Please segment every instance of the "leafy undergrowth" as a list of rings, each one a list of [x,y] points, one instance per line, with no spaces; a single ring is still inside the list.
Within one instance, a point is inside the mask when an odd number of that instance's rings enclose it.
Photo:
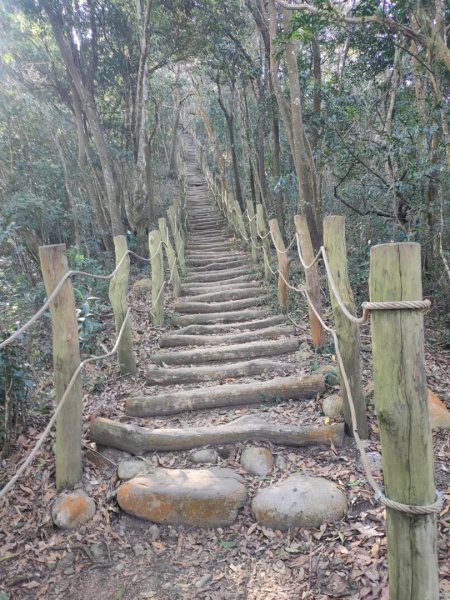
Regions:
[[[84,488],[96,501],[97,511],[93,521],[75,531],[60,531],[52,525],[49,511],[56,495],[51,437],[33,466],[1,505],[0,538],[0,600],[29,598],[119,600],[123,599],[188,600],[196,598],[206,600],[276,600],[341,598],[375,600],[388,599],[386,545],[384,511],[374,502],[372,492],[366,483],[357,451],[349,439],[342,447],[317,446],[299,449],[265,444],[273,453],[282,457],[272,476],[261,479],[244,474],[238,460],[245,444],[234,444],[220,448],[220,465],[231,467],[244,476],[251,496],[259,489],[300,470],[335,481],[347,494],[350,509],[346,518],[339,522],[326,524],[315,530],[295,529],[285,532],[268,530],[254,523],[248,503],[232,527],[215,529],[161,526],[139,520],[120,512],[115,501],[115,491],[119,484],[116,474],[116,464],[126,453],[96,447],[86,438],[90,423],[97,415],[123,420],[123,402],[128,395],[144,389],[143,378],[122,377],[113,361],[100,365],[90,365],[84,377],[85,405]],[[206,411],[160,419],[134,420],[140,424],[153,427],[216,424],[226,422],[242,414],[263,413],[267,419],[286,424],[324,423],[320,398],[307,402],[269,403],[263,407]],[[442,598],[450,598],[449,532],[450,518],[448,479],[449,433],[434,433],[437,488],[447,493],[446,506],[438,519],[440,571]],[[18,465],[33,447],[48,419],[41,413],[35,414],[28,430],[18,438],[10,458],[2,464],[2,482],[6,483]],[[157,346],[156,332],[147,325],[145,301],[134,297],[131,302],[136,308],[133,326],[141,374],[149,352]],[[434,351],[427,356],[430,387],[448,403],[448,356]],[[154,466],[177,467],[192,466],[188,452],[150,454],[145,458]],[[379,452],[378,428],[371,403],[370,361],[367,351],[364,372],[369,405],[371,437],[366,449]],[[332,355],[313,355],[306,342],[303,346],[301,367],[304,371],[317,362],[330,362]],[[113,333],[112,323],[103,327],[102,338],[106,346]],[[51,384],[51,375],[43,374],[40,390]],[[307,343],[305,327],[301,325],[298,332]]]

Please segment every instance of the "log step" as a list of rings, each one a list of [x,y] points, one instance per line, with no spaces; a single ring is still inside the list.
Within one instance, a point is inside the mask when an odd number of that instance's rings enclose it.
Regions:
[[[299,346],[299,340],[295,338],[289,338],[278,340],[249,342],[241,344],[229,344],[229,345],[172,352],[158,352],[150,354],[150,359],[154,364],[181,365],[185,365],[214,362],[232,361],[238,359],[277,356],[297,351]]]
[[[187,450],[207,445],[227,444],[248,441],[268,441],[289,446],[301,446],[320,443],[328,444],[332,442],[334,446],[341,446],[345,429],[343,423],[319,427],[301,427],[274,425],[269,423],[227,424],[217,426],[175,429],[151,429],[132,424],[120,423],[104,418],[99,417],[92,422],[89,434],[90,440],[101,445],[112,447],[136,455],[141,455],[147,452],[176,451]]]
[[[266,359],[254,359],[254,360],[210,366],[200,366],[168,368],[160,367],[156,365],[148,365],[145,370],[146,383],[149,385],[171,385],[187,383],[218,382],[230,379],[259,375],[265,372],[292,372],[299,366],[295,363],[279,362]]]
[[[251,267],[245,266],[229,269],[209,272],[205,273],[197,273],[190,271],[190,274],[184,278],[184,282],[188,283],[209,282],[216,282],[228,278],[232,278],[235,276],[241,276],[245,274],[248,275]]]
[[[172,334],[164,334],[160,337],[159,344],[161,348],[192,346],[205,346],[243,343],[261,340],[275,339],[294,335],[295,332],[293,326],[287,326],[283,327],[276,327],[240,333],[233,333],[221,335],[186,335],[174,333]]]
[[[126,414],[130,416],[143,417],[177,414],[183,412],[202,409],[244,405],[273,400],[303,400],[313,398],[316,394],[324,392],[325,384],[323,374],[299,376],[277,377],[267,381],[258,381],[246,384],[234,384],[214,386],[186,391],[180,391],[150,396],[139,396],[127,399],[125,403]]]
[[[266,297],[265,296],[242,299],[225,301],[221,302],[189,302],[183,301],[176,304],[173,310],[178,313],[189,314],[196,314],[226,312],[255,307],[260,306]]]
[[[253,298],[265,294],[265,290],[261,288],[259,290],[254,288],[255,287],[246,288],[242,286],[241,288],[210,292],[189,296],[183,296],[182,299],[185,302],[215,302]]]
[[[260,283],[255,281],[238,281],[235,283],[230,283],[226,284],[222,282],[212,283],[203,283],[195,285],[194,284],[184,285],[181,286],[181,293],[184,294],[195,296],[212,293],[222,293],[225,291],[230,290],[254,289],[254,294],[256,294],[258,290],[256,288],[262,289]]]
[[[175,333],[186,335],[196,335],[219,334],[226,332],[237,331],[255,330],[285,324],[285,315],[275,315],[263,319],[259,319],[248,321],[219,324],[189,325],[185,327],[177,329]]]
[[[246,310],[215,313],[211,313],[183,315],[173,315],[171,320],[173,325],[179,327],[195,324],[222,323],[233,323],[241,321],[248,321],[265,318],[269,316],[270,310],[260,308],[255,310]]]
[[[247,260],[242,258],[237,259],[231,259],[227,261],[208,262],[202,265],[189,265],[189,273],[192,274],[196,273],[213,272],[224,270],[230,270],[244,266],[247,264]]]

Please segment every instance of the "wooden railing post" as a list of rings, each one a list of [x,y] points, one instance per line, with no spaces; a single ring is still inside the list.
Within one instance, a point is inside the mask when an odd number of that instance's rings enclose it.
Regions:
[[[257,228],[254,209],[253,202],[250,198],[246,203],[248,218],[249,231],[251,243],[251,251],[252,261],[257,264],[258,257],[257,244],[258,246],[257,232]]]
[[[380,430],[385,490],[386,498],[405,504],[421,506],[435,502],[435,494],[432,438],[428,415],[426,373],[424,353],[424,337],[423,316],[421,310],[396,310],[372,311],[371,316],[375,404]],[[436,536],[436,515],[410,515],[387,508],[387,539],[390,600],[439,600]],[[413,243],[397,243],[374,246],[371,250],[370,285],[370,302],[409,301],[422,300],[420,245]]]
[[[127,256],[122,263],[118,271],[111,280],[109,288],[109,298],[113,309],[115,321],[116,335],[118,335],[123,323],[126,314],[128,310],[128,303],[127,298],[129,278],[130,262],[129,256]],[[128,373],[134,375],[137,373],[136,359],[133,350],[133,343],[131,325],[128,319],[117,350],[121,373]],[[128,250],[126,236],[122,235],[113,237],[115,252],[116,267]]]
[[[60,401],[73,375],[80,363],[79,343],[75,301],[71,281],[67,280],[50,306],[53,337],[53,359],[55,378],[55,394],[56,404]],[[80,481],[82,474],[82,412],[83,408],[81,378],[78,376],[56,420],[56,438],[55,451],[56,473],[56,489],[71,487]],[[65,244],[43,246],[39,249],[40,263],[47,295],[48,297],[68,270]]]
[[[234,207],[234,212],[236,220],[238,234],[240,235],[244,244],[248,244],[247,240],[249,236],[247,234],[247,230],[244,221],[243,215],[239,203],[233,195]]]
[[[264,269],[264,275],[267,280],[270,280],[271,276],[271,272],[269,267],[270,261],[270,242],[267,236],[268,232],[265,223],[264,216],[264,212],[262,204],[256,204],[256,210],[257,220],[256,218],[258,236],[263,247]]]
[[[314,253],[306,218],[304,215],[295,215],[294,220],[301,250],[302,256],[306,264],[310,264],[314,258]],[[322,315],[322,306],[319,275],[317,265],[313,265],[310,269],[305,269],[305,277],[307,290],[313,304],[319,315]],[[315,348],[321,347],[324,341],[325,336],[325,332],[320,322],[315,313],[308,304],[309,317],[313,344]]]
[[[330,295],[336,330],[344,367],[347,374],[355,408],[358,433],[362,439],[366,439],[368,435],[367,414],[365,402],[363,395],[362,377],[360,351],[360,339],[359,326],[347,318],[340,308],[337,300],[330,287]],[[337,290],[345,306],[349,312],[355,314],[355,306],[352,292],[348,276],[345,234],[345,217],[339,216],[329,216],[324,219],[324,246],[327,255],[332,276],[336,285]],[[345,387],[341,385],[344,404],[344,418],[349,434],[353,431],[350,408]]]
[[[170,241],[166,219],[161,217],[158,221],[161,239],[164,247],[169,270],[169,274],[172,273],[172,281],[173,297],[180,297],[181,287],[181,282],[179,272],[176,263],[177,261],[175,252]]]
[[[186,272],[186,268],[184,252],[184,243],[180,233],[175,210],[172,205],[167,211],[167,216],[171,229],[173,237],[175,243],[175,247],[180,268],[181,275],[184,275]]]
[[[285,281],[288,281],[289,273],[289,266],[290,262],[288,259],[284,242],[281,233],[277,219],[271,219],[269,222],[269,226],[276,248],[279,274],[278,279],[278,296],[280,307],[283,313],[288,311],[288,288]]]
[[[154,230],[149,233],[149,249],[151,260],[151,278],[152,302],[151,317],[152,325],[156,327],[162,326],[164,322],[164,290],[162,290],[164,283],[164,277],[163,254],[160,234],[158,230]]]

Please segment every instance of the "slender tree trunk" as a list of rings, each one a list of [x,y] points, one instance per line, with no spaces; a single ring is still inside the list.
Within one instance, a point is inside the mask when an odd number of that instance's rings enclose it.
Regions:
[[[88,194],[89,199],[100,231],[100,235],[104,246],[108,251],[113,249],[110,223],[108,220],[109,214],[105,214],[105,211],[100,194],[96,186],[96,181],[93,175],[95,174],[94,167],[88,164],[88,143],[84,123],[83,112],[81,102],[77,92],[72,83],[71,85],[72,97],[72,104],[74,109],[78,143],[78,164],[83,182]]]
[[[302,98],[300,89],[296,47],[293,40],[287,40],[285,52],[285,57],[288,74],[288,79],[290,94],[290,111],[292,130],[293,152],[298,182],[299,202],[299,207],[306,217],[313,245],[316,251],[320,247],[322,239],[322,232],[321,221],[318,209],[318,193],[315,167],[310,146],[305,130],[303,120]],[[291,25],[291,12],[284,11],[283,23],[285,31],[290,31]]]
[[[284,205],[284,195],[281,189],[280,181],[281,175],[280,150],[280,140],[279,121],[275,106],[272,109],[272,124],[273,140],[274,146],[272,156],[273,156],[272,167],[273,176],[277,181],[275,195],[275,211],[276,217],[279,223],[283,223],[283,229],[285,224]]]
[[[317,33],[311,43],[312,48],[313,68],[314,85],[313,92],[313,111],[314,115],[311,139],[311,143],[313,147],[316,147],[319,141],[319,124],[321,113],[321,96],[322,76],[321,53]]]
[[[121,219],[118,197],[112,164],[108,152],[106,142],[92,91],[88,86],[88,79],[92,84],[91,77],[84,78],[78,66],[79,62],[78,57],[74,55],[76,44],[70,44],[64,33],[64,24],[62,14],[56,10],[48,0],[39,0],[50,22],[61,57],[79,96],[83,109],[88,121],[100,162],[108,200],[112,231],[113,235],[123,234],[123,225]]]
[[[243,212],[245,211],[245,207],[243,199],[242,189],[240,180],[238,159],[237,155],[235,138],[234,127],[234,114],[226,108],[223,99],[220,84],[218,84],[218,101],[221,109],[225,117],[228,131],[232,161],[232,165],[235,187],[236,200],[237,200],[240,207]]]
[[[170,153],[169,170],[168,176],[172,179],[176,179],[177,175],[176,155],[177,147],[178,135],[178,131],[180,120],[181,108],[182,104],[179,97],[179,93],[177,91],[176,98],[176,109],[174,115],[172,130],[171,149]]]
[[[81,248],[82,244],[79,222],[74,195],[71,188],[66,161],[59,132],[57,130],[54,135],[55,144],[59,155],[63,173],[63,178],[70,209],[72,216],[74,232],[75,241],[75,245]]]

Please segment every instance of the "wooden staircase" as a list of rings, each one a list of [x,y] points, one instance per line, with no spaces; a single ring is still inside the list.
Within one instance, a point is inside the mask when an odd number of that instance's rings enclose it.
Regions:
[[[181,287],[182,296],[175,305],[171,331],[160,336],[160,350],[151,354],[145,371],[148,393],[128,398],[125,403],[126,416],[137,418],[181,414],[191,411],[265,403],[276,400],[300,401],[312,398],[325,390],[323,374],[301,374],[302,365],[292,357],[299,347],[299,340],[283,315],[273,315],[267,304],[267,293],[248,256],[227,228],[227,224],[210,194],[205,180],[197,164],[193,142],[188,138],[186,149],[187,238],[186,243],[186,263],[188,270]],[[136,425],[136,420],[126,424],[98,417],[91,425],[90,437],[95,442],[137,454],[151,451],[188,449],[208,445],[250,440],[269,440],[287,445],[302,445],[310,443],[342,443],[343,424],[315,427],[301,427],[301,416],[297,427],[274,424],[232,424],[174,429],[153,429]]]

